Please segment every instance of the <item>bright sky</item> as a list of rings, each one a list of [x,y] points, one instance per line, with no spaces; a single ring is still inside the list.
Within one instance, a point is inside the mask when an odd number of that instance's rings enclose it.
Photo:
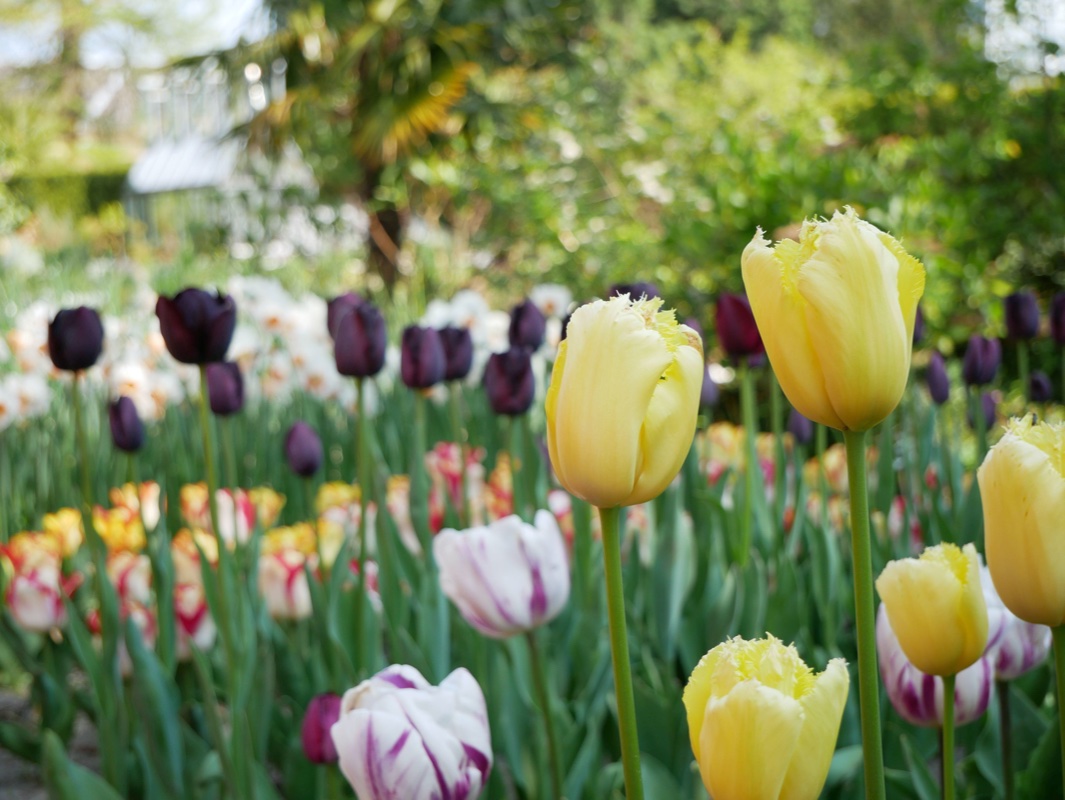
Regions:
[[[256,38],[266,32],[261,0],[186,0],[170,5],[169,13],[179,15],[190,22],[195,32],[195,41],[168,40],[171,50],[148,49],[127,29],[119,25],[103,26],[87,35],[83,42],[83,62],[87,68],[115,67],[128,59],[139,66],[160,65],[175,57],[206,52],[234,45],[241,37]],[[48,57],[55,25],[43,13],[42,21],[35,25],[0,25],[0,65],[27,65]],[[131,7],[144,10],[146,3],[128,0]],[[48,0],[34,0],[43,4]]]

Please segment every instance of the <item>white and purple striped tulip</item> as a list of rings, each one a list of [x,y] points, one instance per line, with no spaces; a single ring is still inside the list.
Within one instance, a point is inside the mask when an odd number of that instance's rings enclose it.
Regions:
[[[921,672],[907,659],[888,620],[884,604],[880,605],[877,616],[876,633],[877,653],[881,676],[890,701],[899,715],[912,724],[929,727],[941,727],[943,719],[943,678]],[[964,725],[981,717],[987,709],[994,681],[994,668],[989,645],[983,656],[956,676],[955,695],[955,721],[957,725]],[[999,635],[992,623],[989,643]]]
[[[441,590],[458,608],[463,617],[478,631],[489,637],[505,638],[534,629],[556,617],[568,600],[570,589],[570,575],[565,542],[554,516],[549,511],[541,510],[536,513],[533,526],[514,515],[500,519],[487,526],[474,527],[464,531],[445,529],[433,539],[433,553],[439,569]]]
[[[981,581],[989,618],[989,627],[993,631],[999,626],[1002,632],[994,646],[988,648],[997,680],[1004,681],[1013,680],[1040,665],[1046,660],[1052,643],[1051,629],[1047,626],[1029,623],[1018,618],[1004,605],[994,586],[989,569],[981,566]]]
[[[341,770],[360,800],[474,800],[479,797],[488,779],[493,760],[486,704],[480,685],[464,667],[456,670],[434,687],[412,666],[392,665],[344,694],[338,721],[330,728]]]

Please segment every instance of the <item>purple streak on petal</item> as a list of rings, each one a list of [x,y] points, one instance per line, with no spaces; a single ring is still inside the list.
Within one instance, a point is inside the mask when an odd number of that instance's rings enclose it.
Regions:
[[[390,673],[381,673],[376,676],[376,679],[386,682],[399,689],[414,689],[419,688],[411,681],[398,672],[392,672]]]
[[[473,763],[475,767],[479,770],[482,776],[482,786],[487,778],[490,771],[491,765],[490,760],[486,754],[468,744],[463,743],[463,749],[467,756]]]
[[[478,539],[476,546],[479,552],[475,553],[469,550],[469,539],[467,539],[467,551],[470,556],[469,560],[475,571],[477,578],[488,591],[492,599],[493,606],[505,622],[517,630],[521,630],[524,626],[517,620],[513,616],[505,606],[491,590],[492,585],[484,571],[485,550],[486,542],[482,539]]]
[[[520,538],[519,543],[522,554],[528,565],[531,573],[532,589],[530,601],[531,620],[534,625],[540,623],[547,611],[548,600],[539,561],[535,558],[530,558],[525,540]]]

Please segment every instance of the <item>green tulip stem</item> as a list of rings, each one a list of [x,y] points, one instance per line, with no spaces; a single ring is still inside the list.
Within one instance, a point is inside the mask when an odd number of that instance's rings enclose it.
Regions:
[[[988,450],[988,440],[987,421],[984,412],[983,399],[983,391],[978,387],[970,392],[970,411],[977,436],[978,450],[976,463],[981,464]]]
[[[332,764],[323,766],[325,776],[326,796],[327,800],[341,800],[343,794],[339,767]]]
[[[767,371],[769,386],[771,428],[775,447],[774,455],[775,459],[774,480],[775,484],[774,501],[774,517],[780,525],[783,517],[783,510],[786,504],[786,456],[784,440],[784,407],[780,385],[774,373],[771,369]]]
[[[1052,628],[1056,679],[1056,703],[1059,721],[1062,768],[1065,772],[1065,625]]]
[[[357,628],[356,638],[359,661],[357,668],[361,674],[364,669],[369,670],[368,653],[364,651],[366,618],[364,609],[367,592],[365,563],[367,556],[368,523],[367,516],[373,481],[370,472],[368,438],[369,429],[365,412],[365,392],[362,378],[356,378],[356,389],[357,439],[355,444],[357,461],[357,474],[360,491],[360,517],[358,531],[359,590],[355,595],[354,617]]]
[[[210,416],[206,365],[200,364],[200,419],[205,465],[205,472],[208,494],[210,516],[213,530],[220,547],[226,546],[221,537],[216,494],[218,487],[217,477],[212,448],[210,428]]]
[[[866,432],[844,431],[846,447],[850,500],[854,586],[857,638],[859,685],[864,769],[867,800],[886,800],[879,701],[878,671],[876,656],[874,603],[866,467]]]
[[[74,416],[75,433],[77,442],[81,483],[82,509],[86,528],[91,527],[92,503],[92,491],[91,470],[81,393],[81,372],[74,372],[72,386],[72,401]]]
[[[1017,344],[1018,370],[1022,389],[1022,395],[1027,401],[1029,397],[1029,376],[1030,372],[1029,363],[1029,348],[1027,340],[1020,340]]]
[[[640,763],[640,754],[626,625],[622,570],[619,536],[619,507],[607,509],[599,508],[601,523],[606,583],[609,630],[621,744],[621,750],[627,800],[644,800]]]
[[[139,496],[139,484],[136,457],[136,453],[126,453],[125,459],[126,473],[125,482],[133,485]]]
[[[462,390],[460,381],[453,381],[449,383],[450,418],[453,438],[459,449],[460,465],[460,501],[456,512],[458,516],[460,529],[465,529],[468,523],[467,506],[468,500],[467,475],[468,447],[465,430],[462,424]]]
[[[1005,800],[1014,800],[1013,762],[1012,753],[1012,728],[1009,695],[1009,682],[998,680],[996,684],[996,693],[998,700],[1002,771]]]
[[[530,656],[531,668],[538,703],[543,717],[550,769],[550,775],[553,798],[562,798],[562,776],[549,699],[543,662],[536,639],[535,631],[530,630],[525,634]]]
[[[236,450],[233,439],[233,419],[218,419],[221,445],[226,474],[226,481],[229,487],[235,492],[239,485],[237,470]]]
[[[956,675],[943,676],[943,700],[942,751],[941,755],[942,767],[942,800],[954,800],[955,796],[954,742],[955,738],[955,703],[954,696]]]
[[[749,558],[751,544],[753,521],[753,505],[755,489],[755,472],[759,467],[756,451],[756,442],[757,430],[756,425],[754,388],[750,368],[744,364],[740,366],[742,419],[743,423],[746,454],[746,461],[744,473],[745,486],[741,517],[741,538],[737,553],[734,554],[734,559],[741,569],[745,567]]]

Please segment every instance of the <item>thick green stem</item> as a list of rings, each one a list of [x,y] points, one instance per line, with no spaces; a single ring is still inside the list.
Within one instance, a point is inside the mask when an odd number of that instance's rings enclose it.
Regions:
[[[227,418],[218,420],[221,437],[221,443],[226,474],[226,481],[231,490],[235,493],[239,485],[237,470],[237,463],[235,446],[233,440],[233,421]]]
[[[857,637],[859,684],[864,769],[867,800],[885,800],[885,781],[879,703],[879,693],[875,638],[875,623],[866,466],[866,432],[845,431],[844,436],[846,445],[851,517],[853,570]]]
[[[750,368],[745,364],[740,367],[742,416],[746,454],[746,461],[744,473],[745,487],[741,516],[741,537],[737,552],[733,554],[734,559],[741,569],[747,565],[751,544],[753,521],[753,505],[755,489],[755,472],[759,467],[756,451],[756,441],[757,431],[754,402],[754,389]]]
[[[465,529],[468,524],[467,506],[468,502],[467,474],[468,448],[465,431],[462,424],[461,401],[461,382],[453,381],[449,384],[450,418],[453,438],[459,449],[460,467],[460,499],[456,512],[458,516],[460,529]]]
[[[599,508],[601,522],[607,595],[609,631],[617,705],[622,757],[627,800],[644,800],[640,763],[640,755],[627,635],[619,537],[619,508],[606,509]]]
[[[1060,741],[1063,773],[1065,773],[1065,626],[1053,627],[1053,643],[1056,678],[1056,703],[1059,719]]]
[[[365,615],[365,600],[367,592],[366,580],[367,534],[367,516],[370,497],[372,480],[369,475],[368,450],[366,438],[369,430],[365,417],[365,403],[363,378],[356,378],[356,387],[357,438],[356,445],[358,479],[360,490],[360,517],[358,529],[358,548],[359,586],[354,599],[355,603],[354,614],[357,627],[356,638],[359,661],[357,668],[361,674],[370,667],[365,645],[366,620]]]
[[[784,407],[781,390],[773,370],[768,370],[770,405],[771,428],[774,440],[775,451],[774,486],[774,519],[781,524],[786,503],[786,453],[783,435],[784,427]]]
[[[205,474],[208,492],[209,507],[211,520],[214,533],[221,547],[226,546],[221,538],[216,497],[218,486],[213,454],[210,431],[210,416],[206,365],[200,364],[200,421],[205,464]]]
[[[987,425],[987,420],[984,413],[983,394],[981,389],[970,390],[970,411],[977,437],[978,449],[976,463],[981,464],[988,450]]]
[[[341,800],[343,794],[339,768],[331,764],[323,767],[325,778],[326,795],[327,800]]]
[[[530,656],[534,685],[537,695],[537,700],[543,716],[548,753],[552,791],[552,798],[562,798],[562,776],[549,699],[543,662],[541,658],[534,631],[528,631],[526,635]]]
[[[1013,760],[1012,753],[1012,734],[1011,713],[1009,697],[1009,682],[996,680],[996,693],[998,699],[1002,773],[1005,800],[1014,800]]]
[[[81,484],[81,495],[83,516],[86,521],[86,527],[90,526],[92,510],[92,490],[90,461],[84,419],[82,399],[80,390],[81,372],[75,372],[73,376],[72,391],[75,431],[78,449]]]
[[[1029,399],[1029,375],[1030,371],[1029,364],[1029,350],[1027,341],[1022,340],[1017,343],[1018,368],[1022,391],[1022,395],[1026,401]]]
[[[955,723],[954,718],[954,705],[955,675],[943,676],[944,707],[942,733],[942,800],[954,800],[955,796],[954,741]]]

